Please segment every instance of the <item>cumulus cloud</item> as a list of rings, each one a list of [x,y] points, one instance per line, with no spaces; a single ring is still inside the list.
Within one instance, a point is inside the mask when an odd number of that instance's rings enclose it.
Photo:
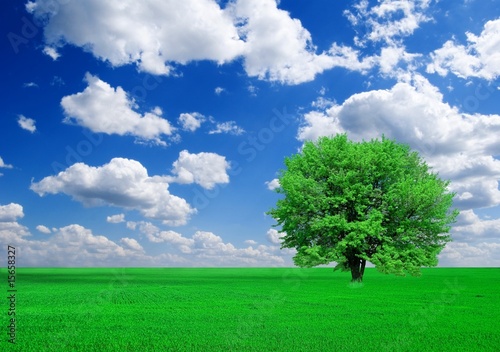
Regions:
[[[394,45],[400,43],[401,39],[410,35],[423,23],[430,21],[431,19],[426,13],[432,1],[433,0],[379,0],[376,5],[370,6],[370,2],[365,0],[361,0],[353,5],[353,10],[346,10],[344,14],[354,27],[364,31],[355,37],[355,41],[358,46],[365,46],[369,42],[382,42],[390,45]]]
[[[107,216],[106,221],[109,223],[115,223],[113,224],[125,222],[125,214],[121,213],[123,214],[118,214],[110,216]]]
[[[290,84],[296,84],[313,80],[315,75],[335,66],[330,54],[324,53],[317,54],[311,35],[302,25],[298,19],[291,18],[289,13],[278,8],[275,0],[240,0],[230,4],[229,9],[237,23],[240,36],[245,39],[244,66],[248,75],[264,79]]]
[[[15,221],[0,221],[0,243],[4,248],[8,245],[16,246],[16,245],[25,241],[25,238],[31,236],[31,235],[27,227],[24,226]]]
[[[289,251],[281,252],[278,246],[272,245],[273,246],[257,245],[257,241],[249,240],[244,242],[250,246],[243,248],[238,248],[231,243],[227,243],[219,236],[211,232],[205,231],[196,231],[191,238],[186,237],[174,231],[162,231],[151,223],[142,222],[139,227],[140,232],[145,235],[150,242],[157,243],[163,243],[180,252],[183,258],[189,259],[194,265],[205,266],[282,266],[286,263],[291,263]]]
[[[184,184],[188,184],[195,183],[207,189],[211,189],[217,184],[222,184],[229,183],[229,176],[226,171],[230,168],[230,163],[226,161],[225,157],[214,153],[208,153],[204,152],[196,154],[191,154],[186,149],[180,152],[178,159],[173,164],[172,172],[175,176],[165,177],[170,182],[174,182]]]
[[[281,243],[281,237],[285,236],[285,233],[280,232],[275,229],[269,229],[267,233],[267,240],[273,244],[280,245]]]
[[[50,57],[55,61],[60,57],[60,55],[54,47],[46,46],[43,50],[44,53]]]
[[[30,118],[28,118],[23,115],[19,115],[18,119],[18,123],[21,128],[30,132],[33,133],[36,131],[35,120]]]
[[[235,121],[227,121],[229,122],[225,122],[219,123],[220,122],[215,122],[216,125],[214,129],[211,130],[207,133],[212,134],[224,134],[239,135],[244,134],[245,130],[237,125]]]
[[[9,169],[13,167],[12,165],[6,164],[5,163],[2,158],[1,156],[0,158],[0,168],[5,168]]]
[[[382,76],[395,78],[399,80],[404,80],[408,78],[408,72],[414,72],[419,65],[417,61],[422,55],[407,52],[403,41],[415,32],[421,24],[433,20],[427,13],[432,0],[402,0],[398,1],[388,0],[383,0],[373,3],[364,0],[360,0],[353,5],[352,9],[344,11],[344,15],[351,23],[356,33],[354,40],[354,47],[347,46],[334,43],[329,51],[335,60],[335,65],[353,71],[358,71],[362,73],[366,73],[373,68],[378,67]],[[363,56],[359,48],[366,52],[367,47],[371,48],[371,54]]]
[[[7,205],[0,205],[0,222],[12,222],[17,221],[18,218],[20,218],[24,217],[23,207],[19,204],[15,203],[11,203]]]
[[[310,33],[298,19],[292,18],[288,12],[278,8],[277,0],[237,0],[228,2],[225,8],[221,8],[219,2],[214,0],[186,0],[181,2],[173,0],[122,1],[118,4],[93,0],[82,2],[68,2],[61,6],[52,6],[52,0],[37,0],[27,3],[26,8],[37,19],[43,20],[44,26],[45,53],[54,58],[58,57],[58,48],[66,44],[70,44],[91,52],[95,57],[108,62],[115,66],[134,64],[142,71],[160,75],[175,74],[176,65],[198,60],[211,60],[221,65],[241,58],[247,75],[261,79],[280,82],[286,84],[297,84],[313,80],[316,75],[339,64],[337,54],[330,51],[318,52]]]
[[[143,252],[144,250],[142,246],[137,242],[137,240],[130,238],[124,238],[120,239],[120,242],[124,244],[131,249],[139,252]]]
[[[447,244],[438,257],[440,266],[474,267],[500,267],[500,243],[492,242],[466,243],[467,242],[452,242]]]
[[[96,133],[102,133],[134,136],[140,141],[145,141],[160,145],[167,145],[160,137],[164,135],[170,136],[175,130],[166,119],[162,118],[162,111],[158,106],[151,111],[143,114],[136,111],[137,106],[134,102],[121,87],[114,88],[97,77],[87,73],[85,79],[88,85],[83,92],[63,97],[60,103],[66,116],[64,123],[73,123],[89,129]]]
[[[453,228],[453,237],[460,241],[487,241],[496,240],[500,231],[500,219],[482,219],[472,210],[465,210],[458,216],[457,222]]]
[[[140,234],[145,236],[150,243],[167,245],[162,254],[150,255],[137,239],[129,237],[124,237],[115,242],[104,235],[96,235],[89,229],[77,224],[73,224],[59,228],[50,229],[43,225],[38,225],[37,230],[46,234],[52,234],[41,240],[35,240],[27,228],[16,221],[24,216],[22,205],[12,203],[0,206],[0,245],[4,246],[11,245],[19,248],[18,261],[24,266],[88,267],[161,266],[274,266],[291,265],[291,253],[287,251],[281,252],[278,246],[270,246],[258,245],[256,241],[246,241],[249,246],[245,248],[238,248],[232,244],[224,242],[221,237],[211,232],[203,231],[197,231],[189,238],[171,230],[165,231],[160,229],[150,222],[128,222],[127,227],[131,230],[138,229]]]
[[[201,125],[201,123],[205,121],[205,116],[197,112],[192,112],[194,113],[184,113],[180,114],[178,120],[183,130],[193,132],[198,129]]]
[[[52,231],[47,227],[43,225],[39,225],[35,228],[40,232],[46,234],[50,234]]]
[[[44,31],[45,42],[49,46],[55,47],[67,43],[89,50],[96,57],[109,62],[114,66],[135,63],[140,70],[155,74],[171,74],[173,63],[185,64],[193,60],[211,60],[222,63],[232,60],[242,53],[244,44],[239,37],[230,17],[213,0],[186,0],[181,2],[174,0],[153,0],[138,2],[129,0],[118,3],[91,0],[80,2],[67,2],[61,6],[52,6],[52,0],[40,0],[29,3],[27,9],[37,18],[47,19]]]
[[[268,181],[264,183],[266,184],[268,189],[272,191],[280,187],[280,184],[278,179],[273,179],[272,181]]]
[[[48,176],[38,182],[32,183],[30,189],[40,195],[64,193],[87,206],[96,206],[109,205],[138,210],[144,217],[161,220],[166,224],[174,226],[185,224],[189,218],[195,211],[185,200],[169,193],[168,184],[161,176],[149,176],[146,169],[138,161],[121,158],[113,158],[109,163],[99,167],[94,167],[81,163],[76,163],[55,176]]]
[[[104,236],[94,235],[92,231],[76,224],[69,225],[55,230],[53,234],[44,240],[36,240],[30,239],[30,234],[25,227],[16,223],[0,223],[0,243],[13,245],[19,248],[18,261],[24,266],[89,267],[111,267],[135,265],[144,266],[155,266],[161,263],[175,264],[183,260],[173,255],[167,254],[154,257],[145,255],[136,241],[132,239],[124,239],[125,248]]]
[[[432,73],[437,73],[442,76],[446,75],[450,72],[461,78],[477,77],[492,81],[500,75],[500,19],[490,21],[486,22],[483,30],[478,37],[472,33],[466,32],[468,45],[461,45],[452,40],[447,41],[442,48],[435,50],[431,55],[432,62],[427,67],[427,72]]]
[[[298,132],[298,140],[314,140],[321,136],[347,132],[351,139],[358,140],[376,138],[382,135],[410,145],[415,150],[419,152],[441,177],[452,180],[450,189],[458,193],[454,203],[462,209],[500,205],[500,192],[498,188],[498,180],[500,176],[500,162],[495,156],[500,154],[500,142],[496,136],[500,133],[500,115],[473,115],[460,112],[459,109],[444,102],[441,93],[424,78],[416,75],[411,83],[400,82],[388,90],[376,90],[355,94],[341,104],[337,104],[323,111],[314,110],[304,114],[304,122]]]

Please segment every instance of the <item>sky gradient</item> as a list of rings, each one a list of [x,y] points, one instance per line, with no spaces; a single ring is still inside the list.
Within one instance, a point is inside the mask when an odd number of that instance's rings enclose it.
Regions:
[[[326,1],[259,0],[111,1],[38,0],[1,2],[2,58],[0,140],[0,244],[18,247],[18,266],[292,266],[293,249],[280,250],[280,235],[273,219],[264,213],[276,204],[277,173],[284,167],[284,158],[298,152],[305,141],[341,132],[358,141],[384,136],[411,145],[442,178],[451,180],[450,189],[457,194],[453,205],[462,212],[451,230],[452,240],[440,254],[440,266],[500,266],[500,138],[500,2],[493,0],[436,1],[432,0]]]

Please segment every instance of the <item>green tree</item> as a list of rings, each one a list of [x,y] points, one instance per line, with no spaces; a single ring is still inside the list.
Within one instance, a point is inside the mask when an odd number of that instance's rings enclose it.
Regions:
[[[362,282],[366,261],[372,262],[380,272],[401,275],[409,274],[419,276],[421,266],[437,266],[437,255],[451,239],[449,235],[450,225],[458,214],[457,210],[450,211],[454,194],[447,191],[448,181],[441,180],[436,173],[431,172],[426,163],[407,146],[385,138],[357,143],[349,140],[344,133],[333,137],[324,137],[315,142],[306,142],[301,152],[285,159],[286,169],[281,171],[279,178],[280,187],[276,191],[285,196],[278,200],[276,207],[268,212],[286,234],[283,238],[282,248],[296,248],[297,252],[293,259],[295,264],[301,267],[309,267],[336,262],[336,270],[351,271],[353,282]]]

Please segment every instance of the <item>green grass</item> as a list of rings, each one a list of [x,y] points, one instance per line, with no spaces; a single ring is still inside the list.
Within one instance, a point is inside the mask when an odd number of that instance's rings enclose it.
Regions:
[[[17,272],[16,314],[17,322],[16,345],[7,343],[7,302],[5,298],[0,347],[2,351],[274,351],[498,351],[500,340],[498,329],[500,314],[500,269],[424,269],[422,277],[397,277],[380,274],[374,269],[366,269],[363,287],[349,286],[349,274],[334,272],[326,268],[304,269],[235,269],[190,269],[186,268],[144,269],[42,269],[20,268]],[[1,269],[1,279],[7,292],[6,270]]]

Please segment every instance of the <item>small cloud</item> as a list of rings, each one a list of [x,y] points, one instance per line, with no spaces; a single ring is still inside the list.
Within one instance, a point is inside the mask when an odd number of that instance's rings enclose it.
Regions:
[[[44,53],[49,56],[55,61],[60,57],[60,55],[55,48],[46,46],[43,50]]]
[[[278,231],[274,229],[269,229],[267,233],[267,240],[273,244],[281,244],[282,240],[280,239],[286,235],[286,234]]]
[[[23,87],[27,88],[32,87],[39,87],[37,86],[39,85],[34,82],[27,82],[29,83],[25,83],[24,82]]]
[[[311,106],[320,109],[325,110],[335,105],[335,102],[322,96],[321,96],[311,103]]]
[[[123,214],[118,214],[116,215],[108,216],[106,220],[107,220],[108,223],[120,223],[125,222],[125,215]]]
[[[183,130],[193,132],[201,126],[201,123],[205,121],[205,116],[197,112],[194,112],[190,113],[183,113],[179,115],[178,121],[181,126]]]
[[[266,184],[268,189],[272,191],[280,187],[280,184],[278,179],[273,179],[272,181],[268,181],[264,183]]]
[[[135,230],[137,226],[137,223],[132,221],[127,221],[126,226],[127,228],[131,230]]]
[[[189,184],[196,183],[206,189],[212,189],[217,184],[225,184],[229,183],[229,176],[226,171],[230,168],[230,163],[226,161],[225,157],[217,154],[204,152],[196,154],[191,154],[186,150],[184,150],[179,153],[179,158],[172,164],[173,166],[172,173],[176,176],[170,176],[164,177],[164,180],[168,182],[174,182],[182,184]]]
[[[61,86],[65,85],[65,84],[64,80],[60,77],[58,76],[54,76],[50,84],[52,85],[50,86]]]
[[[247,87],[247,89],[251,96],[257,96],[257,94],[258,88],[255,86],[251,84]]]
[[[132,249],[137,251],[142,252],[144,251],[143,247],[134,239],[128,238],[123,238],[119,241],[124,244],[128,247]]]
[[[235,121],[227,121],[229,122],[217,123],[216,124],[216,128],[208,132],[210,134],[218,134],[225,133],[235,135],[240,135],[245,132],[245,130],[238,126],[237,126]]]
[[[51,232],[51,230],[47,227],[43,225],[39,225],[35,228],[40,232],[46,234],[50,234]]]
[[[19,115],[18,122],[19,126],[24,129],[32,133],[33,133],[36,131],[35,120],[30,118],[28,118],[23,115]]]
[[[0,205],[0,222],[16,222],[18,218],[23,218],[24,216],[23,207],[19,204],[15,203],[11,203],[7,205]]]
[[[257,245],[258,243],[257,241],[253,240],[245,240],[244,243],[250,245]]]
[[[13,166],[8,164],[5,164],[2,158],[0,156],[0,168],[5,168],[9,169],[13,168]]]
[[[35,125],[36,121],[34,119],[28,118],[23,115],[19,115],[18,122],[19,126],[24,129],[32,133],[33,133],[36,131],[36,127]]]
[[[215,93],[216,95],[220,95],[221,93],[225,91],[225,89],[221,87],[216,87],[215,89]]]

